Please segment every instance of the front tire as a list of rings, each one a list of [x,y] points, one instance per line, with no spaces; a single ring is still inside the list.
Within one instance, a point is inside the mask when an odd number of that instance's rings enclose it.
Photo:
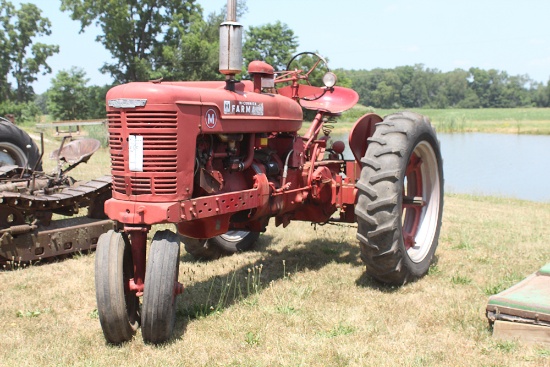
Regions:
[[[148,343],[158,344],[169,340],[173,332],[176,316],[176,284],[178,276],[179,266],[179,252],[180,248],[178,236],[171,231],[166,230],[156,232],[153,238],[148,258],[142,309],[142,335],[145,342]]]
[[[95,272],[96,296],[99,319],[105,338],[109,343],[118,344],[131,340],[139,326],[139,299],[135,293],[125,289],[125,285],[133,276],[133,264],[131,248],[127,235],[110,230],[99,237],[96,251]]]
[[[358,225],[357,237],[360,242],[362,259],[367,264],[366,273],[379,281],[394,285],[400,285],[419,278],[427,273],[437,247],[442,218],[443,200],[443,174],[441,153],[435,132],[426,117],[410,112],[404,112],[387,116],[382,123],[377,124],[375,134],[369,139],[369,143],[365,156],[361,159],[362,169],[360,178],[356,186],[358,190],[358,197],[355,209]]]

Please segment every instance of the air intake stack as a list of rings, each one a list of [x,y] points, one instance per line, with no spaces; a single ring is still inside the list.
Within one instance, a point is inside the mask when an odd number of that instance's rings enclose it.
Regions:
[[[228,83],[228,89],[231,89],[236,74],[240,73],[242,68],[242,25],[236,21],[237,5],[237,0],[228,0],[227,7],[227,14],[226,21],[220,25],[220,43],[219,66],[219,70],[222,74],[226,75],[226,79]]]

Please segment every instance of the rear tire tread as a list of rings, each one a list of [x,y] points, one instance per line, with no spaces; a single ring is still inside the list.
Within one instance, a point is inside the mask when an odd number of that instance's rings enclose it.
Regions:
[[[361,257],[367,266],[367,274],[382,282],[395,285],[400,285],[423,276],[427,271],[436,248],[440,229],[443,200],[443,188],[442,161],[435,132],[428,119],[415,113],[404,112],[387,116],[383,122],[377,124],[375,134],[368,139],[369,144],[365,156],[361,159],[362,167],[361,175],[356,185],[358,192],[357,204],[355,209],[358,225],[357,239],[360,241]],[[438,166],[440,193],[437,226],[433,241],[425,258],[415,263],[410,259],[404,244],[401,221],[403,213],[401,205],[404,175],[410,158],[416,146],[422,142],[427,142],[433,150]]]
[[[9,143],[17,147],[28,160],[26,168],[34,168],[40,157],[39,149],[30,136],[26,132],[10,122],[4,120],[0,120],[0,148],[2,147],[2,143]],[[39,164],[35,170],[42,171],[42,164]],[[18,166],[22,166],[24,162],[17,162]],[[27,146],[31,146],[28,149]]]

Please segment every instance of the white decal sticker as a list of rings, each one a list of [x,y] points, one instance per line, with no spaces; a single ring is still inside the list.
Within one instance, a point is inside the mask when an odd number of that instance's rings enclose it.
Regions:
[[[129,155],[129,170],[136,172],[143,172],[143,136],[129,135],[128,143]]]
[[[243,115],[264,116],[264,107],[263,103],[248,101],[224,101],[224,114]]]
[[[208,109],[205,115],[205,123],[207,127],[211,129],[215,127],[217,122],[217,115],[215,110],[213,109]]]

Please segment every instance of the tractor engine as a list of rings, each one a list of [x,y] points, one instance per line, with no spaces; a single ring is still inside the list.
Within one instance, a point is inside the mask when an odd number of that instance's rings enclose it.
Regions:
[[[247,68],[252,80],[237,81],[234,76],[242,70],[242,26],[236,22],[236,2],[229,0],[227,20],[220,25],[220,72],[225,75],[226,81],[182,82],[134,82],[112,88],[106,96],[113,183],[113,198],[105,204],[109,217],[124,224],[131,231],[148,231],[151,224],[175,222],[181,235],[198,239],[211,238],[235,229],[259,232],[264,230],[270,217],[276,217],[277,224],[287,224],[293,219],[326,222],[335,210],[342,161],[331,164],[318,164],[326,148],[326,140],[316,141],[324,116],[330,114],[328,107],[335,101],[338,109],[351,107],[359,98],[354,91],[334,90],[335,76],[327,74],[333,82],[325,88],[312,87],[307,80],[309,73],[303,74],[296,70],[277,78],[277,82],[293,84],[277,90],[274,68],[263,61],[252,61]],[[309,109],[321,110],[313,123],[314,128],[302,138],[298,135],[303,118],[301,97],[319,94],[310,103]],[[318,59],[313,69],[324,59],[316,55]],[[319,99],[328,92],[327,98]]]
[[[107,94],[110,150],[112,159],[113,199],[105,204],[110,217],[128,226],[147,226],[159,223],[177,223],[180,233],[196,238],[207,238],[227,232],[231,227],[259,231],[265,229],[269,217],[293,210],[308,195],[303,190],[315,170],[307,166],[303,139],[296,134],[302,124],[302,110],[298,103],[282,95],[261,92],[255,85],[274,75],[268,64],[261,63],[260,73],[252,67],[250,71],[256,80],[239,82],[167,82],[131,83],[111,89]],[[331,174],[324,172],[322,180],[330,179]]]

